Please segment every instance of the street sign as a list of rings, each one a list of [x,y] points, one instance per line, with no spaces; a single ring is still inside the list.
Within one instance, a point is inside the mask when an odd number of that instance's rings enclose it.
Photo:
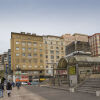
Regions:
[[[69,69],[69,75],[75,75],[76,73],[76,67],[74,66],[70,66]]]

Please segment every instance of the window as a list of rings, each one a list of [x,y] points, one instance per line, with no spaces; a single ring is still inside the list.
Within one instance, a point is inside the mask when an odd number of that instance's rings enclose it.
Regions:
[[[30,54],[29,52],[28,57],[31,57],[31,53]]]
[[[23,51],[25,51],[25,48],[22,48]]]
[[[32,68],[32,66],[30,65],[27,67]]]
[[[31,51],[31,48],[28,48],[28,51]]]
[[[49,53],[54,54],[54,51],[52,50],[49,51],[51,52]]]
[[[25,66],[27,65],[23,65],[23,68],[27,67]]]
[[[61,45],[63,45],[63,42],[61,42]]]
[[[43,66],[40,66],[40,68],[43,68]]]
[[[19,41],[16,41],[16,44],[19,44]]]
[[[36,46],[37,44],[37,42],[33,42],[33,46]]]
[[[16,53],[16,56],[19,56],[19,53]]]
[[[59,56],[56,56],[57,59],[59,59]]]
[[[45,41],[45,44],[47,44],[47,41]]]
[[[39,66],[36,65],[33,67],[37,68]]]
[[[28,42],[28,46],[31,46],[31,42]]]
[[[57,51],[59,48],[60,47],[56,47]]]
[[[56,54],[59,54],[59,51],[56,51]]]
[[[22,42],[22,46],[25,46],[25,42]]]
[[[42,47],[42,44],[40,44],[40,47]]]
[[[48,68],[48,66],[45,67]]]
[[[40,52],[42,52],[42,49],[40,49]]]
[[[54,57],[55,56],[51,55],[51,59],[54,59]]]
[[[61,47],[61,50],[63,50],[63,47]]]
[[[19,50],[19,47],[16,47],[16,50]]]
[[[36,52],[37,52],[37,48],[34,48],[33,51]]]
[[[48,73],[48,70],[46,70],[46,73]]]
[[[40,57],[43,57],[42,53],[41,55],[40,53]]]
[[[48,55],[46,55],[46,58],[48,58]]]
[[[25,56],[25,53],[22,53],[22,56]]]

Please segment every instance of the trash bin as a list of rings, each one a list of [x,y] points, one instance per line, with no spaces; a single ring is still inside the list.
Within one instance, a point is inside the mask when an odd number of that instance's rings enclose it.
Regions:
[[[70,88],[70,92],[75,92],[74,89],[75,88]]]
[[[0,89],[0,97],[3,97],[3,90]]]

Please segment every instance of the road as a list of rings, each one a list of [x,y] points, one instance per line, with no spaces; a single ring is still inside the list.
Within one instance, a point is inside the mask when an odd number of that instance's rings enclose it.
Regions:
[[[46,99],[47,100],[100,100],[100,97],[96,97],[95,94],[83,93],[78,92],[72,93],[71,93],[67,91],[55,89],[44,87],[35,87],[31,85],[32,86],[24,86],[24,87],[33,93],[37,94]]]

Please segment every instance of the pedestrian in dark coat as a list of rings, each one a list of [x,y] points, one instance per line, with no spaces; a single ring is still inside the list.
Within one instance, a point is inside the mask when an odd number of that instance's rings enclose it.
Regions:
[[[6,87],[8,96],[9,98],[11,93],[12,88],[12,84],[9,82],[8,82]]]

